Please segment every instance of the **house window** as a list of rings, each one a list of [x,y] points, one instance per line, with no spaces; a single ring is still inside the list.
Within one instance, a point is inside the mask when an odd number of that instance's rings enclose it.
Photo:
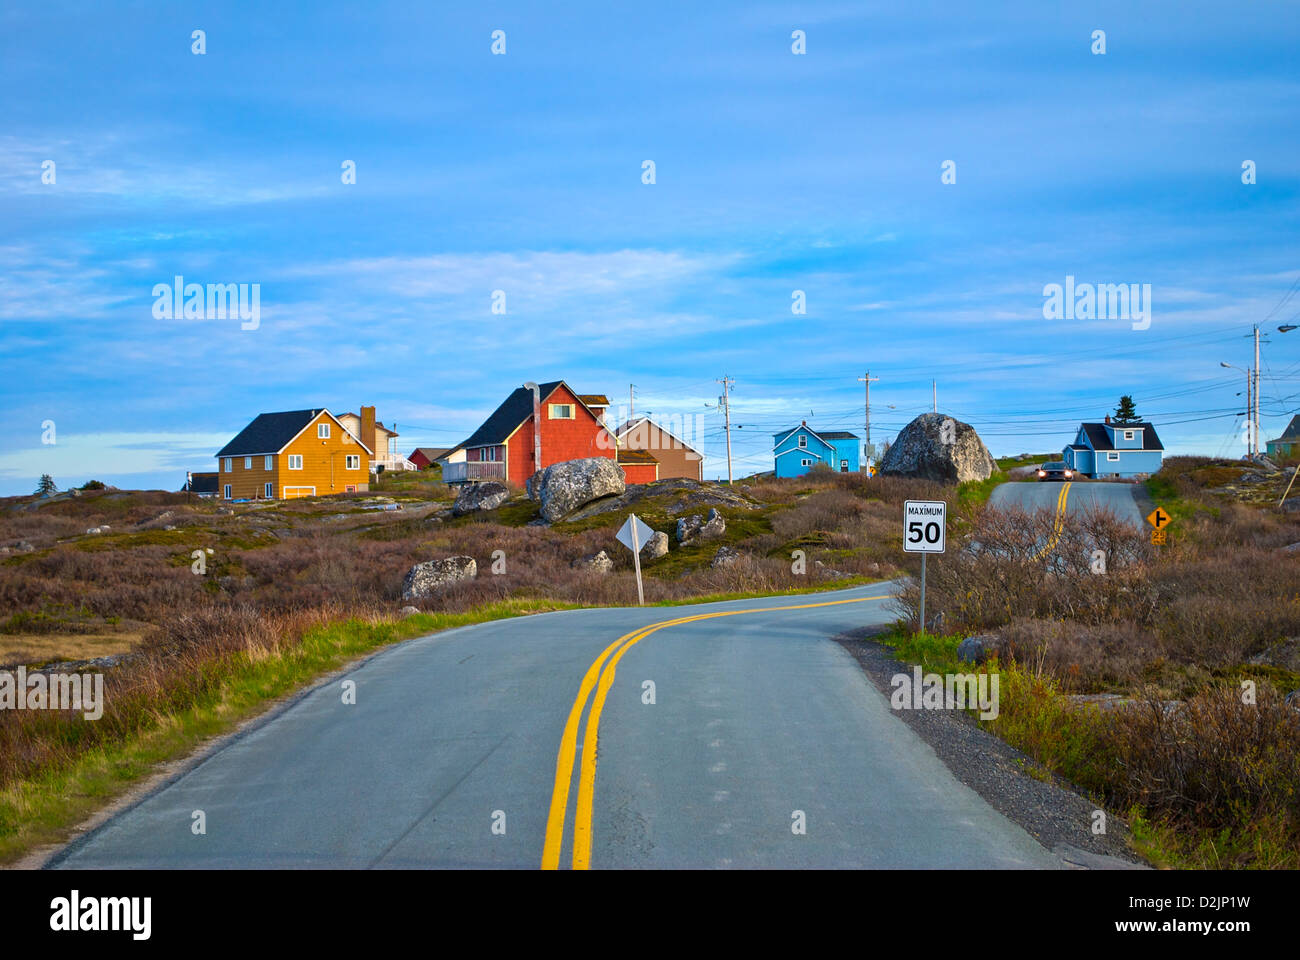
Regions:
[[[1134,440],[1134,431],[1130,430],[1126,430],[1124,433],[1124,440]]]
[[[228,473],[233,471],[233,458],[225,458],[223,462],[223,466],[224,472]]]
[[[575,419],[574,404],[549,404],[549,419]]]
[[[288,470],[299,470],[303,469],[303,460],[302,455],[288,455]]]
[[[811,466],[813,461],[809,458],[805,458],[801,459],[801,466]]]
[[[265,470],[269,471],[273,469],[273,459],[274,459],[272,455],[265,455],[264,458],[264,462],[263,466]]]
[[[317,425],[317,434],[318,438],[325,439],[330,437],[330,425],[327,423],[321,423]]]
[[[1117,452],[1107,452],[1107,462],[1116,462],[1120,460],[1120,454]]]
[[[264,494],[266,498],[274,498],[274,491],[273,484],[268,482],[264,486]]]
[[[485,459],[494,462],[498,459],[498,452],[496,447],[489,447],[484,451]]]
[[[232,499],[232,488],[230,484],[225,484],[224,486],[223,495],[224,499]]]
[[[252,457],[244,457],[244,470],[252,470]]]
[[[798,446],[802,449],[806,449],[808,445],[807,440],[807,436],[800,434],[798,440]]]
[[[346,469],[351,470],[355,470],[360,469],[360,459],[359,455],[348,455],[345,457],[346,465]]]

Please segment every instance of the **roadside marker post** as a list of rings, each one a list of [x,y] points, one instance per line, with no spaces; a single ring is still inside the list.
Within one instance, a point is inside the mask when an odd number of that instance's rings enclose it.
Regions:
[[[638,595],[638,605],[644,605],[643,587],[639,552],[642,544],[648,541],[653,536],[654,531],[634,514],[631,514],[616,536],[618,541],[633,552]]]
[[[926,559],[929,553],[944,553],[946,549],[946,501],[908,501],[904,505],[904,552],[919,552],[922,556],[922,565],[920,591],[919,622],[920,632],[925,632]]]

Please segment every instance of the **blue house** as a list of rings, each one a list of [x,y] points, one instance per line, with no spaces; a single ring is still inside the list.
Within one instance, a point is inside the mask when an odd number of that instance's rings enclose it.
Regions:
[[[1096,478],[1111,477],[1128,478],[1156,473],[1162,465],[1163,446],[1152,424],[1143,422],[1113,423],[1108,415],[1103,423],[1081,423],[1074,442],[1063,448],[1063,459],[1067,468],[1087,477]]]
[[[804,421],[799,426],[774,435],[775,477],[796,477],[807,473],[813,466],[824,463],[837,472],[855,472],[859,470],[861,442],[857,434],[840,431],[813,431]]]

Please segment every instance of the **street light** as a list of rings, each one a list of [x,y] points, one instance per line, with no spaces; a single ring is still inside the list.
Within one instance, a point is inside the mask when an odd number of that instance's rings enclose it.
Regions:
[[[1247,389],[1246,394],[1248,411],[1245,415],[1250,418],[1251,400],[1251,389],[1252,379],[1250,370],[1241,368],[1226,362],[1221,362],[1221,367],[1237,370],[1246,373],[1247,383]],[[1253,430],[1253,424],[1251,429]]]
[[[1278,331],[1283,333],[1291,331],[1297,329],[1297,325],[1291,324],[1286,324],[1278,327]]]

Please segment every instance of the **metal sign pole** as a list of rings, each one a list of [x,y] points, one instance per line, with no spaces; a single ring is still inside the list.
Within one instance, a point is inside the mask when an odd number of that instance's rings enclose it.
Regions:
[[[635,524],[632,524],[631,532],[638,596],[638,605],[643,607],[644,601],[641,568],[639,557],[639,551],[640,547],[637,529]]]
[[[920,594],[920,632],[925,633],[925,602],[926,580],[926,564],[927,554],[922,552],[922,564]]]

